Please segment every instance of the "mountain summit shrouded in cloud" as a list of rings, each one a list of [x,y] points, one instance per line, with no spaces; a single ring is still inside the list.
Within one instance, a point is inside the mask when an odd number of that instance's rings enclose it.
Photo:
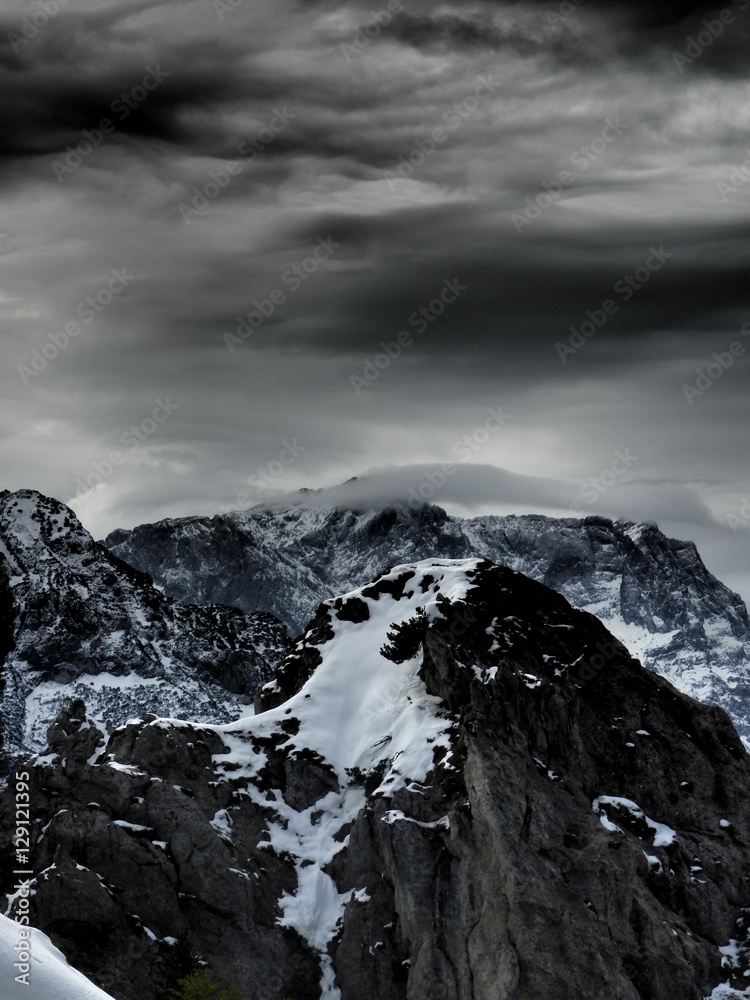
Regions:
[[[750,88],[746,59],[750,4],[551,2],[451,2],[430,9],[407,0],[374,3],[210,2],[30,3],[8,0],[0,16],[0,316],[3,327],[0,460],[5,488],[35,488],[66,500],[97,535],[119,525],[192,512],[209,513],[264,499],[263,491],[329,486],[369,468],[399,466],[430,471],[456,461],[466,438],[477,444],[470,463],[549,483],[572,504],[587,482],[609,479],[618,453],[638,456],[626,476],[659,495],[692,500],[669,518],[654,512],[668,531],[698,539],[718,575],[750,594],[744,555],[750,528],[747,433]],[[607,513],[631,516],[632,488],[618,475],[601,498]],[[485,437],[487,414],[499,408],[510,418]],[[448,282],[462,291],[449,303],[441,295]]]

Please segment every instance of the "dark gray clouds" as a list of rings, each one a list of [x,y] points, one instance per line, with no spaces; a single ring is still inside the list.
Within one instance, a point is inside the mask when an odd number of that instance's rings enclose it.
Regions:
[[[452,2],[439,7],[388,3],[146,2],[91,3],[72,0],[45,24],[39,3],[6,3],[0,22],[0,315],[3,325],[0,460],[5,487],[30,486],[67,499],[94,533],[170,514],[215,512],[303,486],[331,486],[369,469],[373,496],[416,488],[501,406],[511,419],[461,460],[435,499],[456,510],[585,511],[656,520],[668,532],[697,540],[711,569],[750,598],[746,553],[750,535],[747,425],[749,212],[750,88],[745,59],[750,12],[743,5],[655,4]],[[438,315],[430,310],[448,280],[466,287]],[[403,331],[411,340],[396,360],[375,357]],[[236,319],[258,308],[267,313],[250,337]],[[637,458],[621,472],[617,452]],[[683,387],[708,385],[688,401]]]

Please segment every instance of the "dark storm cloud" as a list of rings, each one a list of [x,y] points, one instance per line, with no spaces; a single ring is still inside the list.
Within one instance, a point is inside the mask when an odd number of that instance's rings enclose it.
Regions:
[[[301,245],[314,242],[317,233],[330,233],[347,251],[355,245],[371,255],[368,281],[353,284],[328,302],[326,326],[311,341],[309,333],[292,328],[274,331],[282,344],[297,343],[328,350],[367,349],[382,330],[394,337],[402,329],[414,331],[418,321],[413,314],[436,297],[444,279],[457,279],[467,288],[458,301],[429,327],[429,333],[417,341],[413,353],[447,357],[466,350],[480,368],[491,354],[522,359],[533,353],[533,366],[540,377],[561,364],[553,346],[587,321],[589,312],[601,313],[604,300],[614,301],[618,308],[608,319],[598,342],[618,353],[643,338],[668,343],[672,334],[681,333],[685,341],[701,342],[707,332],[735,334],[750,303],[744,260],[750,250],[750,233],[743,225],[725,229],[704,225],[679,230],[656,225],[621,228],[616,247],[606,233],[592,233],[574,240],[560,235],[537,239],[510,232],[500,245],[482,239],[482,219],[471,220],[464,205],[369,219],[318,218],[306,233],[296,234]],[[423,245],[443,246],[439,271],[433,261],[417,262]],[[582,351],[577,363],[584,368],[604,360],[599,352]],[[474,237],[471,248],[459,245],[468,225]],[[706,260],[705,247],[714,249]]]
[[[82,86],[64,79],[48,79],[36,85],[20,79],[17,87],[9,86],[7,80],[0,80],[3,89],[0,143],[3,157],[39,155],[57,152],[70,144],[74,145],[83,138],[83,131],[96,129],[104,119],[116,126],[118,136],[136,136],[153,139],[178,140],[187,132],[179,122],[179,112],[185,101],[184,95],[165,92],[151,94],[138,106],[130,95],[132,88],[140,86],[145,73],[140,76],[108,80],[94,86]],[[130,100],[130,104],[125,103],[121,95]]]
[[[380,93],[358,86],[342,88],[337,73],[326,79],[319,74],[271,73],[253,66],[252,55],[263,48],[259,37],[248,53],[230,33],[218,34],[207,51],[207,38],[170,40],[141,49],[135,43],[123,49],[119,32],[123,13],[82,13],[65,10],[16,53],[8,37],[20,23],[7,17],[0,33],[2,112],[0,134],[2,157],[52,154],[79,140],[84,129],[94,129],[102,119],[112,119],[116,130],[109,142],[127,141],[128,136],[160,140],[210,154],[233,156],[241,136],[229,127],[221,110],[244,101],[257,105],[292,100],[299,109],[298,122],[279,137],[267,158],[283,171],[285,158],[307,154],[350,161],[342,168],[351,172],[368,168],[380,168],[410,152],[408,136],[398,145],[393,135],[378,135],[377,130],[340,128],[341,123],[316,113],[323,106],[345,113],[369,110],[377,115],[403,98],[403,92]],[[564,18],[562,28],[551,29],[540,17],[521,26],[496,23],[489,7],[482,13],[434,13],[399,11],[373,44],[393,39],[417,48],[437,45],[446,50],[510,47],[524,59],[554,60],[584,68],[610,58],[612,43],[624,44],[641,37],[626,29],[612,40],[600,35],[593,46],[591,37],[570,32]],[[143,100],[123,105],[122,96],[138,88],[149,64],[160,66],[168,77]],[[707,68],[727,39],[720,39],[696,64]],[[580,27],[595,7],[593,3],[578,10],[568,20]],[[421,95],[413,94],[414,108],[419,109]],[[139,5],[141,10],[160,7],[156,3]]]
[[[147,61],[133,57],[124,65],[101,65],[93,75],[75,73],[75,54],[67,51],[64,63],[51,66],[30,65],[17,69],[0,68],[0,153],[3,157],[38,155],[55,152],[79,141],[83,131],[97,128],[103,120],[109,120],[115,128],[113,138],[132,136],[184,144],[196,141],[195,130],[189,123],[187,112],[208,111],[236,95],[237,81],[219,66],[197,67],[186,73],[180,66],[187,53],[173,54]],[[203,133],[199,144],[205,146],[210,137]]]
[[[750,350],[689,403],[683,391],[735,338],[748,317],[747,148],[750,84],[737,52],[745,42],[742,16],[680,72],[673,57],[722,6],[542,2],[448,3],[435,10],[403,0],[400,13],[378,31],[371,24],[375,3],[243,1],[221,18],[208,0],[114,4],[93,11],[74,0],[17,52],[8,38],[31,8],[17,0],[0,27],[0,170],[3,351],[0,454],[8,485],[70,496],[165,396],[177,404],[174,414],[106,479],[72,504],[97,534],[132,521],[238,507],[254,478],[275,465],[286,441],[297,441],[300,455],[272,484],[275,491],[335,485],[374,467],[358,488],[380,502],[417,486],[500,406],[512,417],[445,486],[445,503],[460,509],[540,510],[563,515],[624,449],[636,456],[631,473],[587,512],[658,520],[667,531],[701,539],[750,594],[726,518],[747,494],[746,387]],[[51,164],[140,82],[151,65],[169,74],[74,171],[56,178]],[[607,297],[619,308],[563,362],[557,347],[599,314]],[[670,254],[627,299],[613,289],[654,253]],[[135,277],[107,303],[110,271],[124,268]],[[89,324],[80,317],[80,305],[104,290],[105,303]],[[383,354],[403,330],[412,339],[396,358]],[[448,305],[440,297],[446,280],[464,287]],[[64,347],[60,331],[75,318],[81,329]],[[611,119],[628,124],[606,140],[601,138]],[[321,242],[332,245],[322,261],[312,257]]]
[[[504,51],[511,52],[525,59],[539,59],[542,63],[593,68],[606,58],[604,46],[593,47],[587,40],[579,38],[567,29],[564,21],[552,31],[549,24],[537,20],[522,26],[499,23],[487,11],[481,16],[474,13],[460,15],[420,11],[416,13],[404,11],[395,15],[391,23],[383,29],[382,37],[418,49],[437,52],[451,52],[462,49],[488,50],[501,55]]]
[[[150,2],[92,12],[65,8],[26,38],[20,31],[36,8],[13,18],[6,14],[0,22],[0,153],[3,157],[44,155],[80,141],[82,131],[95,129],[104,118],[112,121],[115,129],[109,141],[117,143],[131,137],[162,141],[220,155],[228,140],[222,117],[226,109],[245,100],[261,105],[297,94],[294,84],[281,74],[269,75],[242,62],[263,48],[263,40],[239,39],[230,33],[219,33],[209,3],[201,10],[205,30],[182,36],[169,30],[162,39],[159,32],[145,39],[129,24],[138,13],[170,10],[163,2]],[[149,84],[144,96],[144,76]]]
[[[460,16],[451,14],[431,13],[424,12],[414,13],[405,11],[396,16],[392,24],[387,27],[385,34],[415,47],[438,46],[446,48],[456,46],[501,48],[508,40],[508,36],[488,17],[481,18],[475,15]]]
[[[717,5],[709,0],[664,0],[658,4],[644,0],[571,0],[570,5],[566,3],[558,4],[568,11],[574,6],[609,14],[621,12],[631,17],[635,23],[642,27],[660,27],[678,25],[687,18],[703,12],[711,12]],[[534,0],[536,5],[547,10],[557,10],[543,0]],[[526,0],[511,0],[511,4],[525,5]]]
[[[666,33],[674,29],[689,29],[694,26],[700,31],[704,17],[713,21],[722,10],[729,10],[737,17],[747,11],[745,0],[690,0],[667,0],[663,3],[650,3],[646,0],[625,0],[620,6],[635,18],[635,22],[639,27],[652,31],[657,37],[660,32]],[[604,0],[593,0],[593,5],[605,11],[607,6]]]
[[[520,9],[537,8],[540,22],[557,29],[557,35],[549,42],[550,52],[562,61],[574,61],[577,53],[583,66],[596,64],[610,47],[626,58],[649,61],[654,58],[669,58],[672,70],[702,74],[745,75],[750,8],[744,0],[676,0],[658,3],[647,0],[563,0],[551,4],[544,0],[520,0],[516,5]],[[590,16],[599,19],[595,34],[583,39],[577,39],[565,29],[578,24]],[[528,38],[526,52],[533,52],[534,42]],[[498,9],[509,7],[505,0],[499,0]],[[698,35],[702,39],[695,48]],[[688,48],[692,38],[693,49]]]
[[[644,14],[639,22],[641,30],[626,34],[621,39],[620,50],[625,57],[642,58],[644,46],[649,46],[658,56],[668,57],[672,70],[682,75],[704,75],[722,77],[744,77],[747,67],[747,46],[750,29],[750,4],[745,0],[724,0],[724,2],[708,4],[677,4],[671,14],[654,5],[651,17]]]

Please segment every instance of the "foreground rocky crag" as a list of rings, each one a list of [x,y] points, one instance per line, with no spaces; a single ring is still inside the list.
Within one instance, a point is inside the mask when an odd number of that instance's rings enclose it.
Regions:
[[[572,609],[560,595],[508,569],[483,561],[431,561],[397,567],[364,588],[324,603],[259,699],[262,714],[220,727],[144,718],[105,737],[76,702],[50,728],[48,753],[29,762],[33,823],[31,921],[56,939],[79,967],[120,1000],[143,1000],[157,995],[164,944],[186,930],[212,970],[224,969],[247,1000],[341,998],[345,1000],[680,1000],[727,997],[748,984],[747,909],[750,904],[750,767],[742,744],[723,711],[696,703],[638,664],[592,615]],[[12,787],[0,800],[1,829],[12,830]],[[21,904],[11,893],[9,914]]]
[[[594,613],[650,669],[655,670],[693,698],[724,707],[750,747],[750,624],[744,602],[707,571],[693,543],[667,538],[655,525],[588,517],[584,519],[555,519],[538,515],[463,518],[449,516],[440,507],[398,505],[376,510],[324,507],[324,495],[315,498],[314,507],[304,493],[298,503],[240,511],[218,516],[172,519],[110,534],[105,543],[121,558],[152,575],[171,597],[198,603],[229,603],[247,611],[266,610],[277,614],[296,631],[308,621],[320,601],[366,583],[389,565],[429,558],[486,558],[509,566],[562,593],[573,606]]]
[[[70,509],[33,491],[0,492],[0,661],[6,685],[0,701],[6,754],[10,756],[44,747],[47,728],[64,705],[74,697],[84,697],[93,715],[117,724],[141,712],[145,704],[158,713],[221,722],[240,716],[287,648],[286,629],[267,612],[249,616],[234,608],[180,605],[158,591],[148,576],[131,568],[90,537]]]

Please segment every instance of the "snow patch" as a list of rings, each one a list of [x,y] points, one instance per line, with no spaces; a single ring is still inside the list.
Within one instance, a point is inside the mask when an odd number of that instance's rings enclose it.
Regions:
[[[49,938],[36,928],[26,928],[5,916],[0,916],[0,980],[3,984],[3,996],[19,995],[29,1000],[113,1000],[110,996],[90,982],[84,975],[70,966],[62,952],[54,946]],[[22,943],[29,943],[28,985],[24,985],[16,980],[20,970],[13,966],[19,959],[19,952],[13,951],[20,941],[19,934],[22,930],[29,935]]]
[[[213,757],[217,767],[236,788],[246,781],[244,793],[273,816],[268,822],[267,838],[257,846],[290,854],[295,860],[298,884],[295,893],[281,896],[279,924],[296,929],[321,958],[321,997],[340,998],[327,947],[338,931],[347,904],[354,897],[354,889],[342,894],[324,869],[347,842],[343,834],[365,804],[365,793],[352,776],[376,771],[384,776],[374,795],[388,796],[415,783],[422,783],[434,768],[435,750],[442,749],[441,767],[450,767],[452,718],[446,713],[440,699],[429,694],[419,675],[421,655],[397,665],[379,652],[394,624],[404,623],[422,610],[431,622],[442,616],[438,599],[462,600],[474,585],[470,577],[482,560],[432,560],[395,567],[373,584],[341,596],[336,602],[355,598],[367,605],[368,617],[358,622],[339,620],[333,601],[326,601],[334,637],[316,646],[323,660],[297,695],[275,709],[228,725],[214,727],[228,750]],[[332,769],[341,790],[330,792],[312,806],[299,812],[285,802],[280,790],[262,791],[255,783],[268,758],[254,747],[254,738],[275,739],[285,732],[284,753],[319,757],[320,766]],[[412,575],[398,598],[387,592],[389,586],[408,574]],[[387,821],[408,820],[392,810]],[[422,587],[427,575],[433,578],[431,587]],[[446,818],[435,822],[434,827],[445,827]]]
[[[626,798],[610,796],[599,796],[593,803],[592,807],[594,812],[598,814],[603,825],[608,828],[604,821],[607,807],[627,813],[634,820],[643,822],[653,834],[653,847],[665,847],[671,845],[675,840],[677,835],[675,830],[648,817],[636,803]],[[612,822],[607,815],[607,823]]]
[[[449,817],[445,816],[435,821],[427,822],[423,821],[419,821],[411,817],[406,816],[401,810],[388,810],[380,820],[388,825],[392,825],[398,821],[408,822],[424,829],[443,829],[450,830],[450,825]]]
[[[219,809],[209,823],[223,839],[232,842],[232,838],[231,834],[232,828],[232,819],[227,809]]]

